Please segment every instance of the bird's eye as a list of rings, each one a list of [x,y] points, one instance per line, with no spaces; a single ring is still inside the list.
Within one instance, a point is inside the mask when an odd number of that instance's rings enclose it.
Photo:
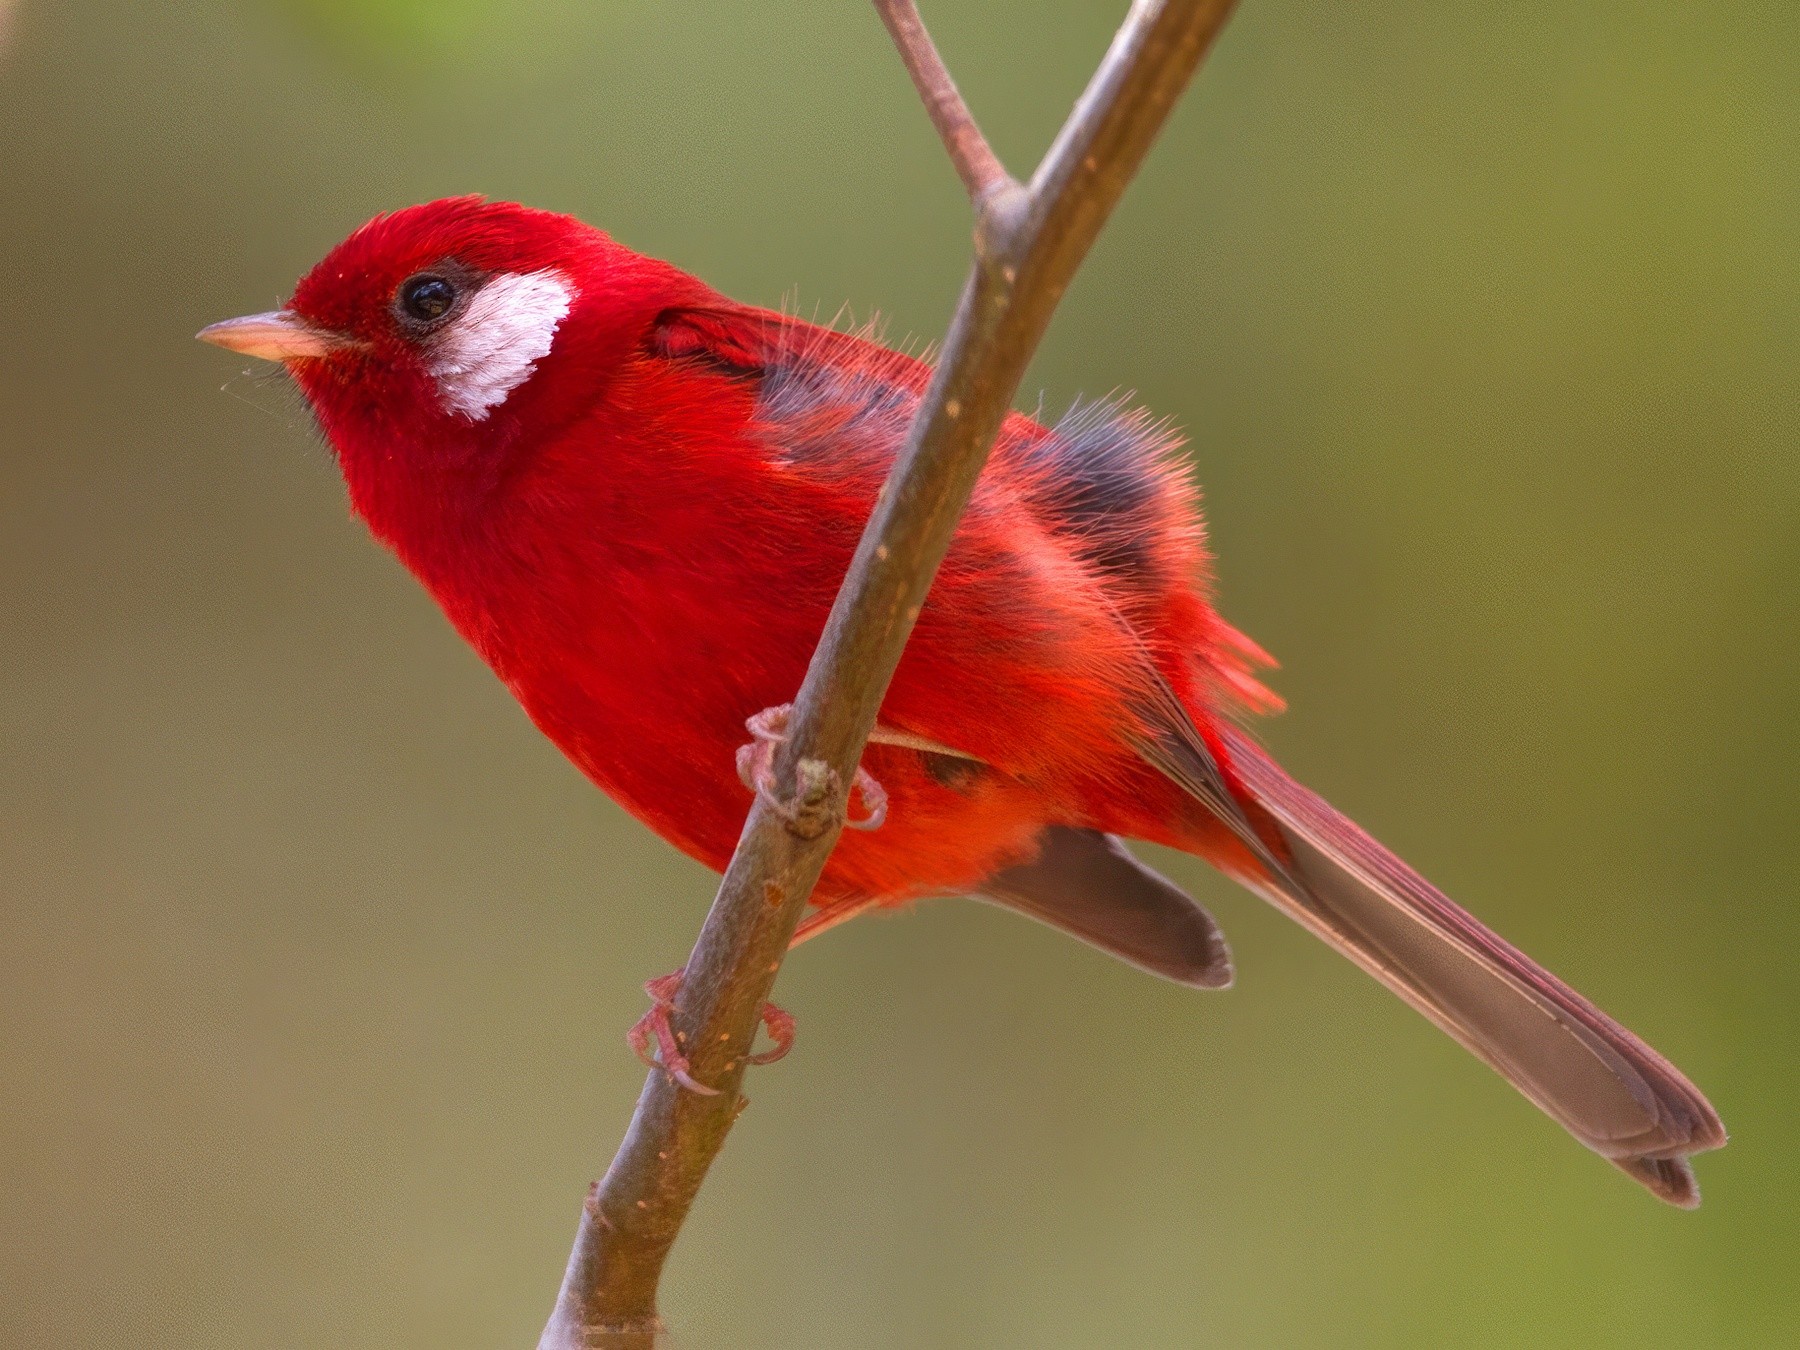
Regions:
[[[442,276],[423,274],[412,278],[402,284],[399,293],[400,307],[407,316],[421,323],[430,323],[440,318],[452,308],[457,296],[456,287]]]

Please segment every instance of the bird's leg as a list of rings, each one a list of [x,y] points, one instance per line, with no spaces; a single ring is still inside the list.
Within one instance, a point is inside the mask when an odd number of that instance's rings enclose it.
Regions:
[[[689,1061],[680,1049],[679,1040],[670,1023],[670,1015],[674,1008],[673,999],[681,984],[684,969],[647,981],[644,987],[651,1000],[651,1008],[627,1033],[628,1044],[642,1061],[652,1067],[661,1067],[676,1083],[700,1095],[717,1095],[717,1090],[706,1086],[691,1077]],[[657,1053],[653,1056],[649,1044],[655,1039]]]
[[[685,972],[679,970],[646,982],[645,989],[653,1006],[627,1033],[627,1041],[639,1058],[652,1067],[661,1067],[677,1084],[700,1095],[717,1095],[717,1091],[692,1078],[690,1062],[669,1019]],[[746,721],[753,740],[738,750],[736,763],[741,780],[787,819],[796,820],[795,808],[782,802],[774,793],[773,762],[775,747],[784,741],[792,704],[767,708]],[[745,1056],[749,1064],[766,1065],[782,1058],[791,1050],[797,1026],[791,1014],[767,1001],[759,1008],[759,1019],[774,1043],[770,1050]],[[867,830],[877,829],[885,820],[888,804],[887,793],[859,764],[853,786],[867,813],[860,818],[846,818],[846,827]],[[822,924],[817,916],[802,924],[794,943],[863,909],[869,901],[852,905]]]
[[[796,807],[779,799],[774,790],[773,765],[775,748],[785,740],[792,704],[783,704],[765,709],[748,719],[746,725],[754,740],[738,749],[736,762],[741,781],[765,800],[787,820],[796,820]],[[860,830],[877,830],[885,821],[888,809],[888,796],[880,783],[858,764],[852,790],[860,798],[866,815],[851,818],[846,810],[845,827]]]
[[[689,1060],[682,1050],[680,1034],[674,1031],[670,1022],[675,997],[681,986],[685,971],[678,970],[647,982],[644,989],[652,1001],[651,1009],[627,1032],[627,1041],[640,1059],[651,1067],[660,1067],[679,1085],[700,1095],[718,1095],[718,1090],[701,1084],[691,1076]],[[748,1064],[764,1065],[778,1061],[790,1051],[795,1038],[796,1023],[791,1014],[771,1003],[764,1002],[759,1011],[760,1020],[775,1043],[770,1050],[747,1056]],[[654,1039],[656,1054],[651,1054],[651,1044]]]

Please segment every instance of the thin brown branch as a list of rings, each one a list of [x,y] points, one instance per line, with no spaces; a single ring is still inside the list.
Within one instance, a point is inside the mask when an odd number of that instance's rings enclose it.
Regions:
[[[1235,0],[1137,0],[1102,63],[1028,187],[986,176],[966,148],[985,141],[943,134],[977,204],[976,256],[939,363],[901,455],[877,503],[798,695],[775,767],[776,792],[804,810],[782,812],[758,797],[687,966],[676,1024],[697,1079],[720,1090],[709,1098],[682,1090],[660,1071],[650,1072],[623,1143],[603,1179],[590,1191],[557,1305],[539,1348],[651,1346],[657,1333],[656,1292],[663,1264],[710,1165],[741,1108],[740,1086],[756,1023],[809,896],[843,827],[846,792],[909,634],[1029,360],[1073,275],[1230,10]],[[919,24],[913,5],[877,2],[941,131],[947,125],[933,91],[948,90],[956,115],[973,125],[922,30],[912,37],[892,16]],[[796,828],[795,814],[824,828]]]
[[[874,0],[875,6],[892,39],[938,133],[972,200],[979,203],[986,195],[1012,183],[1009,173],[990,147],[943,62],[913,0]]]

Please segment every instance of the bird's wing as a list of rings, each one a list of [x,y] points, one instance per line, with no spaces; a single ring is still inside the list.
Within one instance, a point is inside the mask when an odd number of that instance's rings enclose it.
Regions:
[[[886,730],[992,766],[1015,777],[1041,780],[1131,755],[1115,730],[1135,717],[1121,702],[1128,687],[1162,685],[1135,629],[1148,625],[1118,578],[1128,572],[1150,588],[1151,546],[1125,550],[1121,536],[1149,523],[1141,511],[1162,480],[1134,482],[1117,443],[1088,460],[1060,436],[1014,414],[977,488],[917,623],[882,713]],[[783,585],[810,605],[835,592],[842,570],[838,550],[855,540],[903,442],[930,370],[924,363],[863,338],[724,303],[670,311],[656,325],[653,349],[665,359],[692,364],[754,392],[752,427],[767,456],[771,492],[789,493],[790,507],[819,546],[789,555]],[[1168,762],[1188,770],[1190,784],[1207,784],[1209,803],[1229,818],[1233,806],[1202,745]],[[1076,428],[1084,436],[1099,425],[1089,417]]]

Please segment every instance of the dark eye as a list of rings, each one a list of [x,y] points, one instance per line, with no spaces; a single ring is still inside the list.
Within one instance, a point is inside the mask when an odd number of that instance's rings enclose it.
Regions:
[[[428,323],[439,319],[451,309],[457,297],[456,287],[442,276],[423,274],[412,278],[402,284],[399,293],[400,308],[408,316],[422,323]]]

